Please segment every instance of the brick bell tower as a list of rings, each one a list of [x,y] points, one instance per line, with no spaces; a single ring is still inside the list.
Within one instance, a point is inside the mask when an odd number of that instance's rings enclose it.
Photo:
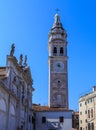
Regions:
[[[52,107],[63,108],[67,108],[68,110],[68,64],[67,47],[67,35],[65,29],[64,29],[60,20],[60,17],[58,13],[57,12],[54,19],[54,23],[53,26],[50,31],[49,36],[48,42],[49,56],[49,62],[48,60],[49,66],[49,98],[48,96],[49,102],[49,106]]]

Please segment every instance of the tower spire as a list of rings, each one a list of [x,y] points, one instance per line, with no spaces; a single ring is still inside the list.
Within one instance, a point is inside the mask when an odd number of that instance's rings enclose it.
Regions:
[[[56,9],[56,13],[54,19],[53,28],[57,28],[56,27],[58,28],[59,27],[63,29],[62,24],[60,20],[60,17],[58,13],[59,9]]]
[[[64,41],[67,42],[67,35],[66,31],[63,27],[61,22],[59,14],[57,12],[54,17],[54,22],[49,34],[49,42],[51,42],[53,40],[59,39]],[[58,12],[58,10],[56,11]]]

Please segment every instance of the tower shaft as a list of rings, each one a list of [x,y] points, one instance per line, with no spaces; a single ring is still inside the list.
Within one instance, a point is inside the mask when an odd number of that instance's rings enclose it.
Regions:
[[[60,20],[60,16],[57,14],[56,13],[54,23],[52,28],[49,34],[48,48],[49,48],[49,79],[49,106],[51,107],[68,108],[68,65],[67,48],[67,36],[66,32],[62,26],[62,24]]]

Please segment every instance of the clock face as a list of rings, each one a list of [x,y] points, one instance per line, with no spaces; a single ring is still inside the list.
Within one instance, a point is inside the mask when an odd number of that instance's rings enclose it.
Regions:
[[[58,61],[54,63],[53,66],[55,72],[62,72],[63,69],[64,71],[64,63],[60,61]]]

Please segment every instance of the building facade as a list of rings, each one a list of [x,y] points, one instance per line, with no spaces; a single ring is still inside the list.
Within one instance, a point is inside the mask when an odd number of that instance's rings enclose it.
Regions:
[[[30,68],[28,67],[26,62],[27,58],[28,57],[25,57],[24,64],[22,62],[23,58],[21,54],[20,57],[19,64],[14,54],[14,44],[12,44],[12,49],[11,47],[10,55],[7,55],[6,63],[7,61],[6,67],[0,67],[0,130],[33,130],[32,121],[32,114],[33,116],[32,109],[32,91],[34,90],[32,86],[32,79],[30,71]]]
[[[94,86],[93,89],[94,90],[90,93],[83,95],[85,96],[80,97],[79,102],[79,129],[82,130],[96,130],[96,86]]]
[[[72,115],[72,128],[76,129],[74,130],[79,130],[79,112],[77,111],[75,112],[73,112]]]

